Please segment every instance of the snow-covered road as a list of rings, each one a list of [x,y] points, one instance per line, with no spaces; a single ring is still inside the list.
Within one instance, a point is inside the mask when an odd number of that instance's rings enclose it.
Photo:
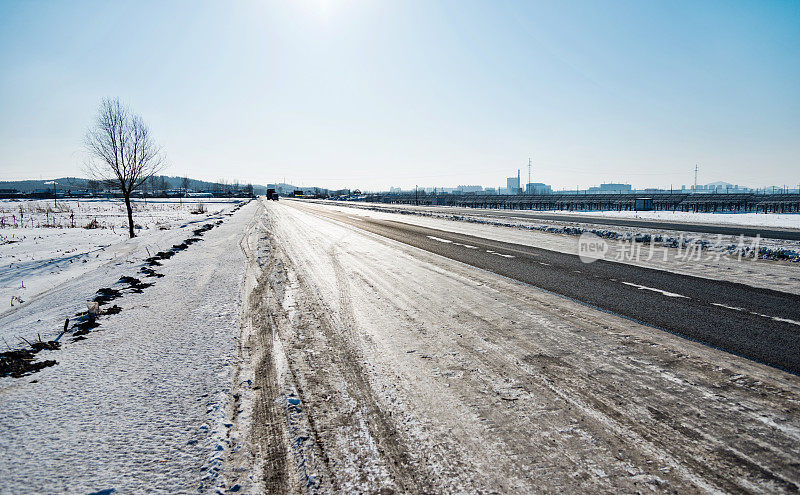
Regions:
[[[796,263],[759,260],[755,262],[742,263],[734,257],[704,257],[700,260],[681,259],[679,249],[670,249],[663,258],[660,252],[654,256],[643,256],[633,259],[621,258],[621,262],[644,267],[718,280],[723,280],[792,293],[800,295],[800,266]],[[445,216],[426,216],[392,213],[383,208],[379,211],[361,208],[359,203],[324,202],[319,204],[330,210],[342,212],[353,217],[365,217],[399,222],[506,242],[537,247],[568,254],[578,253],[579,236],[558,234],[527,228],[533,225],[520,222],[490,224],[465,221],[457,221]],[[617,259],[625,250],[624,241],[607,239],[609,249],[606,259]],[[800,249],[796,242],[787,243],[790,249]],[[709,240],[714,241],[714,236],[706,236]],[[442,208],[440,212],[447,212],[448,208]],[[699,236],[686,232],[686,236]],[[639,231],[630,229],[631,234]]]
[[[275,338],[266,341],[274,360],[282,407],[289,421],[270,441],[285,445],[284,469],[291,478],[276,488],[311,487],[311,491],[370,492],[389,490],[412,493],[497,492],[513,493],[678,491],[683,492],[789,492],[797,490],[800,476],[796,461],[800,452],[800,383],[796,377],[665,333],[522,284],[346,225],[284,203],[266,205],[273,259],[266,294]]]

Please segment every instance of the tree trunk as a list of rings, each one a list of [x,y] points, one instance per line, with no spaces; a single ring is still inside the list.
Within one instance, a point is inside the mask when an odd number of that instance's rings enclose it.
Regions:
[[[133,220],[132,209],[130,199],[130,193],[124,194],[124,198],[127,211],[128,220],[129,234],[130,238],[134,238],[135,236]]]

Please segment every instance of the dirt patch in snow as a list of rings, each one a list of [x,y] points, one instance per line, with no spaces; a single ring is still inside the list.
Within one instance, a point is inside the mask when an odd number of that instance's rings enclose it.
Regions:
[[[25,349],[11,350],[6,352],[0,353],[0,377],[5,376],[10,376],[16,378],[20,378],[27,375],[48,367],[58,364],[56,360],[50,360],[36,361],[36,357],[39,352],[45,350],[56,350],[60,348],[60,343],[55,341],[49,341],[45,342],[39,341],[30,344],[30,347]]]

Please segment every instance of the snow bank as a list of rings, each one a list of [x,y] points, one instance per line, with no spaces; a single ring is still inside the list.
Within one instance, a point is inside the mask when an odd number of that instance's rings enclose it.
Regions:
[[[730,225],[785,228],[800,228],[800,214],[733,213],[729,212],[719,213],[655,211],[644,212],[628,211],[545,211],[549,214],[580,215],[590,217],[621,218],[668,221],[714,225]]]

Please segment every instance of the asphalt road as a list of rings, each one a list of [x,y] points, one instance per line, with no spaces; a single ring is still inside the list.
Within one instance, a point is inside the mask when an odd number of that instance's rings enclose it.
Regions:
[[[658,220],[613,218],[585,215],[557,214],[537,212],[523,212],[519,210],[491,210],[467,208],[450,208],[422,207],[421,209],[428,212],[458,214],[488,217],[492,218],[538,220],[552,222],[570,222],[608,226],[618,226],[640,228],[650,233],[661,232],[667,230],[736,236],[743,235],[749,237],[759,236],[763,238],[800,241],[800,230],[745,226],[729,226],[682,222],[674,222]],[[388,211],[393,207],[386,207]]]
[[[589,264],[581,262],[578,256],[406,224],[399,222],[351,216],[314,205],[291,202],[291,205],[337,221],[556,293],[609,312],[800,375],[800,296],[741,284],[689,276],[602,260]]]

